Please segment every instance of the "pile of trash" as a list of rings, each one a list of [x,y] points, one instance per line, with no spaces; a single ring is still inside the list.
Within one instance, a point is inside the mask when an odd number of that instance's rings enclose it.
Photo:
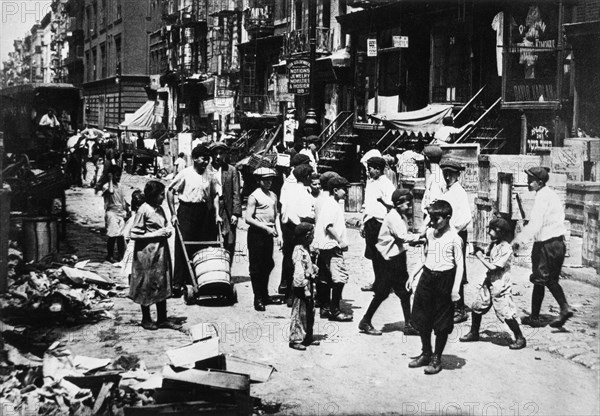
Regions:
[[[96,322],[102,319],[110,319],[114,317],[110,310],[115,306],[110,297],[115,296],[116,283],[111,280],[86,269],[88,261],[74,262],[73,258],[63,259],[67,265],[71,263],[72,267],[68,266],[63,263],[52,263],[48,265],[35,264],[21,265],[22,259],[21,253],[14,249],[10,249],[9,258],[8,292],[0,296],[0,312],[8,323],[19,324],[41,325],[51,322],[68,325]]]
[[[198,324],[190,329],[190,343],[166,352],[171,364],[154,373],[149,373],[143,361],[131,354],[122,355],[115,360],[74,355],[59,341],[54,342],[43,352],[43,358],[22,350],[7,342],[4,358],[0,362],[0,406],[16,415],[36,414],[53,415],[104,415],[187,414],[208,413],[212,414],[245,415],[271,413],[278,410],[249,395],[251,383],[267,382],[275,369],[270,365],[219,352],[219,336],[210,324]]]

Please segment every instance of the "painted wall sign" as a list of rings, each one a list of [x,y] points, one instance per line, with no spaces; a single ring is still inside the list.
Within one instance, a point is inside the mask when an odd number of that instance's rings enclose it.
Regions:
[[[370,57],[376,57],[377,55],[377,40],[375,39],[367,39],[367,56]]]
[[[308,94],[310,89],[310,78],[311,68],[310,61],[306,60],[295,60],[290,63],[289,68],[288,92],[300,95]]]

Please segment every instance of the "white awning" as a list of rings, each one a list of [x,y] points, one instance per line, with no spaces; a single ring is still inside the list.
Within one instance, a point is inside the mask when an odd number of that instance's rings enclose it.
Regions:
[[[148,101],[140,107],[134,114],[118,126],[122,129],[130,131],[151,131],[153,125],[162,122],[158,117],[154,115],[154,111],[155,101]]]

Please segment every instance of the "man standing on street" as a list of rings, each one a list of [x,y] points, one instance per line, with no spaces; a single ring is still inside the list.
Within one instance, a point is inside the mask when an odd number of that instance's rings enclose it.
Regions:
[[[214,175],[207,171],[210,159],[210,150],[202,143],[192,150],[193,166],[187,167],[176,176],[168,188],[167,200],[171,215],[173,224],[179,223],[179,227],[184,241],[213,241],[217,238],[214,232],[216,223],[222,222],[219,212],[219,198],[222,192],[220,183]],[[183,248],[176,237],[175,252],[175,264],[173,284],[173,292],[176,296],[180,294],[186,280],[187,268],[184,263]],[[175,194],[178,194],[179,206],[175,216]]]
[[[533,238],[533,245],[531,257],[532,265],[532,273],[529,279],[533,285],[531,315],[522,320],[523,324],[535,327],[545,326],[540,320],[539,315],[545,292],[545,286],[549,289],[560,307],[560,315],[550,323],[551,328],[561,328],[567,320],[573,316],[573,312],[568,304],[563,290],[559,283],[560,274],[565,256],[566,249],[564,238],[566,231],[564,223],[565,217],[564,207],[556,193],[550,188],[546,184],[549,179],[548,171],[541,167],[533,167],[524,171],[528,176],[528,189],[536,193],[534,204],[530,214],[530,221],[513,241],[513,248],[516,252],[520,246]]]
[[[224,243],[224,248],[228,250],[230,254],[230,263],[232,262],[235,254],[236,234],[238,220],[242,215],[242,209],[240,191],[240,179],[238,171],[234,166],[228,164],[225,158],[229,150],[228,146],[222,142],[215,142],[210,148],[212,156],[209,170],[214,174],[221,184],[222,196],[220,201],[218,214],[222,219],[222,235]]]
[[[462,165],[455,161],[451,160],[446,160],[440,164],[447,186],[447,190],[441,199],[447,201],[451,205],[453,214],[450,220],[450,226],[454,228],[463,242],[462,251],[463,274],[459,290],[460,299],[455,304],[454,323],[460,323],[469,319],[465,309],[464,292],[464,285],[468,283],[466,269],[466,248],[468,233],[467,229],[472,221],[472,217],[468,194],[459,182],[460,172],[464,169]]]

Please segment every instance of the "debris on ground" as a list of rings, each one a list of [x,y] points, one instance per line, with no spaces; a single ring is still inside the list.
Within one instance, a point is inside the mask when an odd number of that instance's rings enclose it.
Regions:
[[[0,312],[6,317],[10,317],[9,323],[44,325],[50,321],[68,325],[95,322],[104,319],[111,319],[115,317],[109,311],[114,307],[114,303],[109,298],[117,294],[110,290],[115,287],[115,283],[91,271],[76,267],[71,267],[53,263],[54,267],[43,264],[35,264],[21,265],[22,257],[20,252],[13,248],[10,255],[12,272],[8,275],[8,288],[7,293],[0,296]],[[74,266],[86,267],[87,262],[87,261],[75,263]]]

